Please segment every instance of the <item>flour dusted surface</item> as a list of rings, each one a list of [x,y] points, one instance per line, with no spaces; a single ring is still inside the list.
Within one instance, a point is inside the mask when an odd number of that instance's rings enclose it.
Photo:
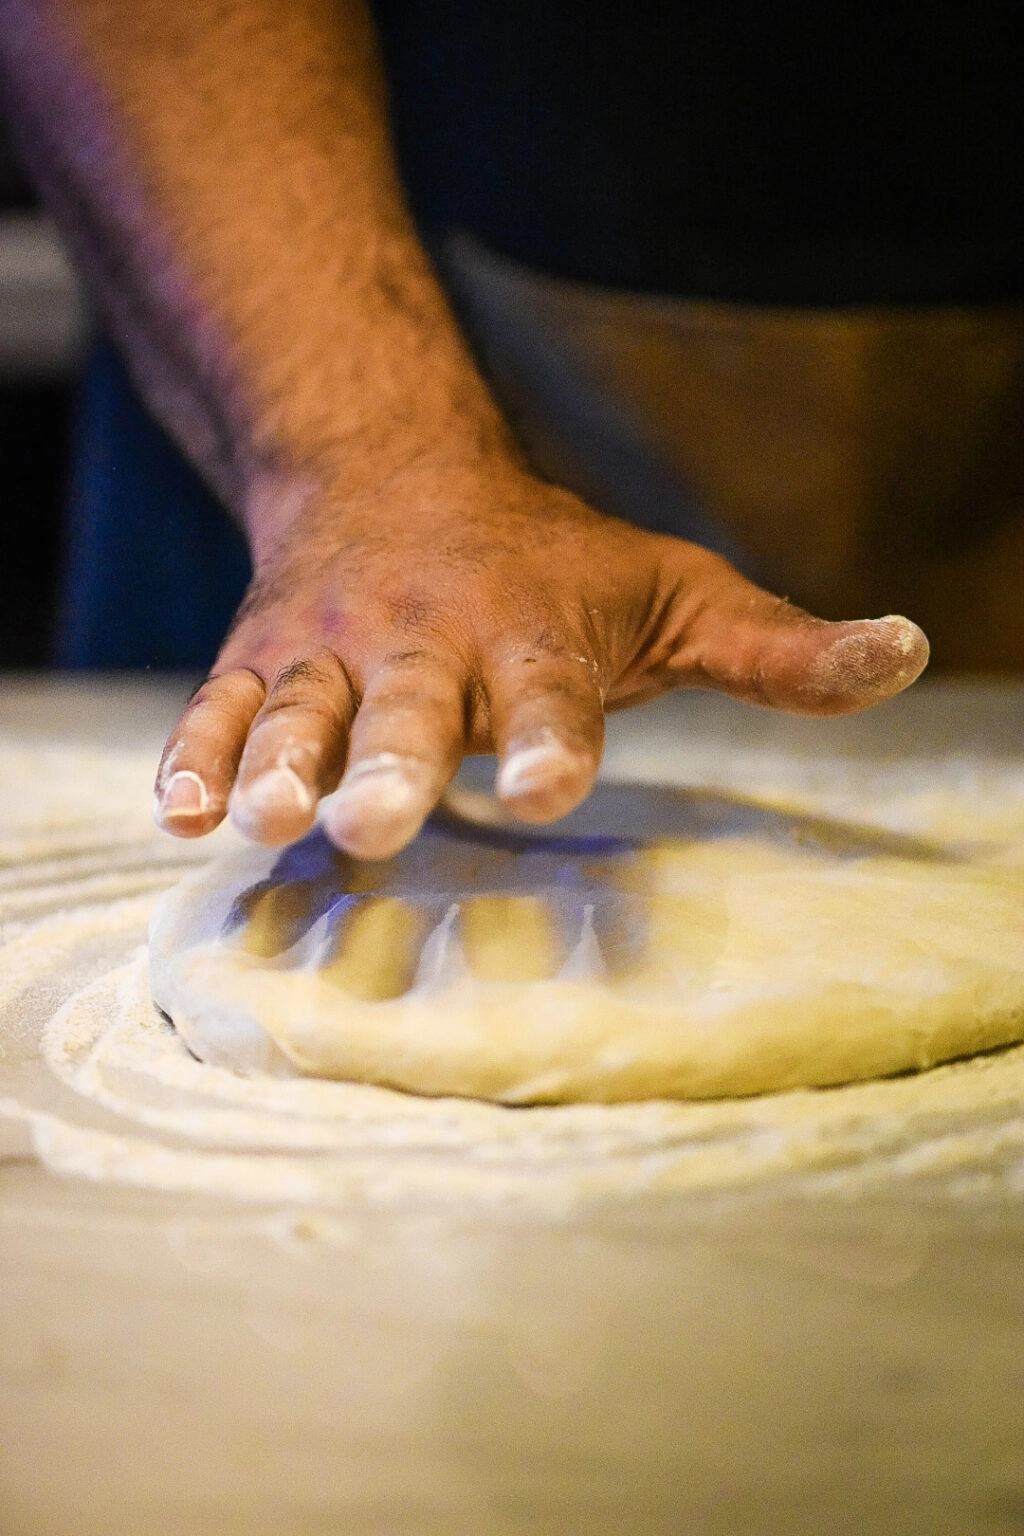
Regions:
[[[842,1193],[909,1180],[964,1195],[1024,1190],[1024,1051],[1016,1048],[883,1082],[707,1103],[587,1104],[518,1109],[465,1100],[416,1098],[377,1087],[293,1077],[244,1076],[197,1062],[148,1000],[142,945],[155,891],[206,856],[202,845],[174,844],[148,828],[153,749],[54,747],[41,774],[33,744],[0,742],[0,773],[18,756],[22,799],[8,798],[0,822],[8,858],[0,882],[0,1136],[24,1126],[38,1155],[63,1174],[272,1202],[278,1198],[313,1203],[510,1200],[557,1205],[649,1190],[679,1193],[777,1186]],[[938,839],[995,868],[1018,869],[1024,846],[1024,772],[1001,738],[989,753],[969,747],[972,698],[936,692],[951,739],[914,756],[914,733],[898,729],[906,715],[832,723],[811,739],[806,726],[711,702],[710,729],[685,711],[664,711],[638,733],[636,715],[610,722],[613,768],[725,790],[792,813],[831,818],[921,840]],[[80,814],[68,815],[63,795],[71,762],[79,782]],[[1008,708],[983,711],[1006,736]]]

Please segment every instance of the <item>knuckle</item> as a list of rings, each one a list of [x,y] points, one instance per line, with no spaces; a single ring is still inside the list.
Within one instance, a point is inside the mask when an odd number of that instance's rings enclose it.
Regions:
[[[337,653],[327,645],[314,645],[300,656],[294,656],[278,668],[274,684],[275,688],[294,684],[307,685],[321,688],[330,687],[335,688],[347,682],[347,672]]]
[[[239,668],[226,672],[212,674],[201,682],[192,694],[182,717],[182,725],[195,724],[197,720],[211,715],[231,718],[241,713],[253,714],[266,692],[266,683],[250,668]]]
[[[432,679],[429,684],[412,685],[398,680],[385,682],[368,693],[364,706],[370,705],[375,712],[387,712],[392,715],[413,714],[420,716],[428,714],[450,713],[454,707],[460,708],[462,690],[454,686],[446,687],[437,679]]]
[[[387,597],[384,604],[384,614],[389,626],[402,634],[431,631],[441,623],[441,611],[436,600],[414,590],[407,590]]]
[[[573,668],[565,667],[535,671],[531,670],[511,678],[506,673],[504,690],[511,698],[515,706],[527,707],[541,705],[547,708],[556,707],[560,712],[567,710],[575,714],[591,714],[601,708],[600,694],[591,670],[581,665]]]
[[[348,672],[335,654],[324,647],[306,655],[290,660],[277,671],[262,713],[267,716],[298,709],[314,715],[336,718],[345,714],[351,707],[354,691]]]
[[[468,653],[473,647],[471,618],[475,605],[471,595],[464,589],[455,601],[448,595],[440,602],[434,592],[426,593],[415,590],[408,590],[385,598],[381,610],[383,634],[390,638],[385,655],[412,659],[413,664],[446,663],[445,658]]]
[[[312,690],[320,690],[328,688],[334,680],[323,663],[310,657],[304,657],[291,661],[281,668],[274,679],[271,695],[272,700],[282,699],[289,694],[303,694]]]
[[[302,703],[281,703],[265,706],[256,718],[250,732],[250,741],[256,739],[265,745],[280,740],[283,732],[287,738],[304,739],[311,744],[318,739],[343,732],[347,718],[328,700],[311,699]]]
[[[422,670],[442,664],[435,653],[423,647],[400,650],[391,650],[382,657],[381,664],[382,671],[415,670]]]
[[[519,659],[556,660],[567,659],[571,653],[567,638],[551,627],[543,627],[532,635]]]
[[[443,644],[411,646],[389,650],[381,657],[367,688],[367,695],[377,701],[405,698],[416,701],[434,698],[447,698],[464,693],[467,668],[455,651]]]
[[[592,622],[588,615],[583,614],[577,624],[570,615],[562,613],[539,618],[534,627],[529,627],[520,619],[500,636],[492,653],[500,669],[536,668],[548,673],[581,674],[592,677],[599,671]]]

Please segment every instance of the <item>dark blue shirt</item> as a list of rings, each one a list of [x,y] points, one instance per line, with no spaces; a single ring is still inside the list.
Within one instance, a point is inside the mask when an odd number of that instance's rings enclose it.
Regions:
[[[1018,297],[1024,292],[1024,147],[1019,6],[995,0],[830,4],[823,0],[636,0],[628,5],[589,6],[558,0],[373,0],[393,96],[393,120],[410,197],[427,234],[462,226],[504,254],[565,277],[681,295],[767,303],[973,302]]]

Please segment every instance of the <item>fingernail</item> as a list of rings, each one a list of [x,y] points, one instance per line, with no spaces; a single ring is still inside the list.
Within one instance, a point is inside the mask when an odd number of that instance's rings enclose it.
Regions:
[[[566,777],[577,772],[580,766],[580,759],[554,738],[534,745],[515,749],[507,756],[497,776],[496,789],[501,798],[514,798],[550,782],[553,778]]]
[[[423,776],[423,766],[410,759],[404,759],[395,754],[385,753],[353,765],[346,773],[334,798],[334,805],[371,808],[383,812],[399,812],[417,798]]]
[[[338,790],[331,800],[326,820],[329,832],[338,843],[359,858],[386,858],[406,843],[417,831],[430,805],[427,764],[389,752],[354,764],[346,773]]]
[[[205,813],[209,805],[209,796],[201,776],[190,770],[179,770],[169,778],[156,797],[155,810],[158,820],[196,817]]]
[[[230,800],[231,817],[236,826],[245,834],[266,817],[277,813],[297,811],[308,813],[313,809],[313,796],[309,788],[291,767],[281,766],[266,771],[241,788],[236,785]]]

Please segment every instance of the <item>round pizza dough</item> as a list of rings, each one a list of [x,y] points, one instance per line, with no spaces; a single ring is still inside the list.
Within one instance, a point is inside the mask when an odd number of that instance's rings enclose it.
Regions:
[[[784,812],[710,792],[605,784],[569,819],[548,831],[505,825],[491,802],[468,790],[438,814],[409,848],[386,864],[359,864],[336,851],[319,829],[287,850],[247,849],[188,878],[163,898],[151,925],[152,993],[199,1058],[247,1072],[301,1073],[380,1084],[420,1094],[478,1097],[512,1104],[720,1097],[835,1084],[915,1070],[1024,1039],[1024,867],[1000,859],[998,848],[968,848]]]

